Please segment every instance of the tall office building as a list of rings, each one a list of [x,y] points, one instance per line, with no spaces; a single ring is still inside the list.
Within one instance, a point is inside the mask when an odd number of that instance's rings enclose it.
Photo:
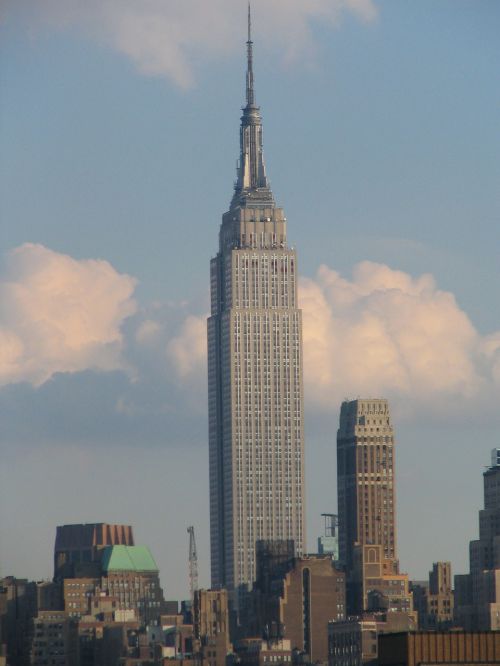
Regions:
[[[483,472],[484,494],[484,509],[479,511],[479,539],[471,541],[469,546],[470,564],[470,573],[455,576],[455,619],[457,624],[468,630],[500,630],[500,449],[496,448],[491,453],[491,465]]]
[[[295,250],[288,246],[286,218],[282,209],[276,206],[264,167],[261,114],[254,97],[253,59],[249,17],[249,30],[247,46],[246,102],[241,119],[239,163],[233,197],[228,212],[223,215],[217,256],[211,261],[211,315],[208,322],[210,501],[212,586],[233,589],[250,585],[255,577],[255,544],[257,540],[290,539],[294,541],[297,555],[302,555],[305,540],[304,509],[304,458],[301,312],[297,304],[297,263]]]
[[[338,512],[339,528],[339,559],[346,566],[347,580],[347,603],[350,614],[366,611],[398,611],[413,616],[413,602],[407,574],[400,574],[396,548],[394,467],[394,435],[387,399],[358,399],[342,403],[337,441]]]
[[[388,402],[384,399],[359,399],[345,402],[341,405],[340,422],[337,438],[338,522],[339,520],[339,559],[349,569],[353,566],[355,545],[375,544],[382,546],[385,559],[396,559],[395,497],[394,480],[394,432],[391,422]]]

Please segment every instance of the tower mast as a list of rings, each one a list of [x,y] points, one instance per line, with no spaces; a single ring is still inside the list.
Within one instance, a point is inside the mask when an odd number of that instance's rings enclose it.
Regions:
[[[248,107],[254,106],[254,86],[253,63],[253,43],[251,37],[251,7],[249,1],[248,6],[248,28],[247,51],[247,82],[246,99]]]

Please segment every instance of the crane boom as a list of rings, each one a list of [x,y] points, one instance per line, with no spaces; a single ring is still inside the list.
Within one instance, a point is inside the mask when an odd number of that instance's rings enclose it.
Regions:
[[[191,599],[193,602],[195,593],[198,589],[198,562],[196,544],[194,530],[194,526],[190,526],[186,529],[189,534],[189,580]]]

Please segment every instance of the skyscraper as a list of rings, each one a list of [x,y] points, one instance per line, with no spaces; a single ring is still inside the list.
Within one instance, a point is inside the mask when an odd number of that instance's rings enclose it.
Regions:
[[[234,192],[229,210],[223,216],[219,236],[219,252],[211,262],[211,315],[208,321],[210,508],[212,586],[234,589],[251,584],[255,577],[255,544],[257,540],[294,539],[297,554],[302,555],[305,540],[304,509],[304,453],[301,313],[297,304],[297,264],[295,250],[288,247],[285,212],[276,206],[264,166],[261,115],[254,96],[253,56],[249,14],[247,53],[246,102],[241,119],[240,155]]]
[[[337,467],[339,542],[339,559],[346,567],[348,586],[348,608],[351,613],[366,610],[376,610],[385,607],[406,612],[412,612],[412,596],[408,588],[408,576],[399,573],[396,546],[394,463],[394,435],[387,399],[358,399],[344,402],[341,407],[340,422],[337,438]]]
[[[484,494],[484,509],[479,511],[479,539],[471,541],[469,546],[470,564],[470,573],[455,576],[455,618],[458,624],[467,630],[500,630],[500,449],[496,448],[491,451],[491,465],[483,472]]]
[[[340,560],[349,568],[353,565],[353,551],[355,544],[375,544],[383,546],[383,554],[386,559],[396,559],[396,547],[394,469],[394,435],[387,399],[359,399],[342,403],[339,428],[337,438],[337,458],[339,541]]]

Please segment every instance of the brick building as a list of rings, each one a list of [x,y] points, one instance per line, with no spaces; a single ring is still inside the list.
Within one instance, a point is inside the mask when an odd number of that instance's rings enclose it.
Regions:
[[[119,545],[107,547],[103,550],[101,561],[101,568],[102,572],[100,593],[104,595],[115,599],[117,603],[117,610],[134,610],[138,619],[145,623],[155,620],[161,615],[164,609],[164,600],[159,578],[159,571],[148,546],[129,546]]]
[[[283,638],[290,640],[291,648],[305,654],[310,661],[326,663],[328,656],[328,621],[333,620],[341,620],[345,618],[345,574],[338,570],[329,555],[312,555],[299,558],[288,558],[289,553],[285,547],[280,554],[273,557],[273,544],[269,543],[266,549],[258,545],[257,550],[258,556],[257,569],[261,576],[256,580],[255,593],[256,614],[259,635],[269,640],[278,640]],[[264,562],[259,561],[259,557],[264,558]]]
[[[376,666],[378,662],[378,638],[380,634],[413,630],[417,628],[416,620],[405,613],[391,611],[386,613],[367,613],[360,617],[352,617],[340,622],[330,622],[328,626],[328,660],[329,666]]]
[[[68,577],[90,577],[98,575],[100,557],[102,549],[108,546],[118,545],[133,546],[134,542],[132,527],[127,525],[122,525],[102,523],[91,523],[89,524],[77,524],[58,526],[56,532],[56,537],[54,551],[54,580],[61,580]]]
[[[30,662],[30,653],[33,623],[33,619],[37,612],[37,588],[36,583],[10,576],[0,580],[0,588],[2,592],[3,620],[2,639],[6,645],[7,657],[7,663],[19,666],[27,666]]]
[[[78,666],[78,640],[77,623],[73,620],[63,611],[40,611],[34,621],[33,637],[31,653],[31,666],[45,666],[49,664],[53,666]]]
[[[453,624],[454,596],[452,588],[451,566],[450,562],[438,562],[433,564],[433,568],[429,575],[429,581],[424,583],[412,583],[411,588],[413,595],[414,608],[418,615],[419,629],[424,630],[442,630],[450,628]]]
[[[232,651],[229,635],[229,620],[228,595],[226,590],[197,590],[194,595],[193,611],[194,629],[194,636],[197,642],[201,659],[209,666],[225,666],[227,657]]]
[[[500,632],[471,632],[454,631],[450,632],[414,632],[379,635],[379,657],[378,666],[425,666],[439,664],[453,666],[483,666],[500,664]]]
[[[66,578],[63,582],[63,592],[64,608],[70,617],[77,619],[89,614],[91,610],[92,597],[100,583],[100,578]]]

